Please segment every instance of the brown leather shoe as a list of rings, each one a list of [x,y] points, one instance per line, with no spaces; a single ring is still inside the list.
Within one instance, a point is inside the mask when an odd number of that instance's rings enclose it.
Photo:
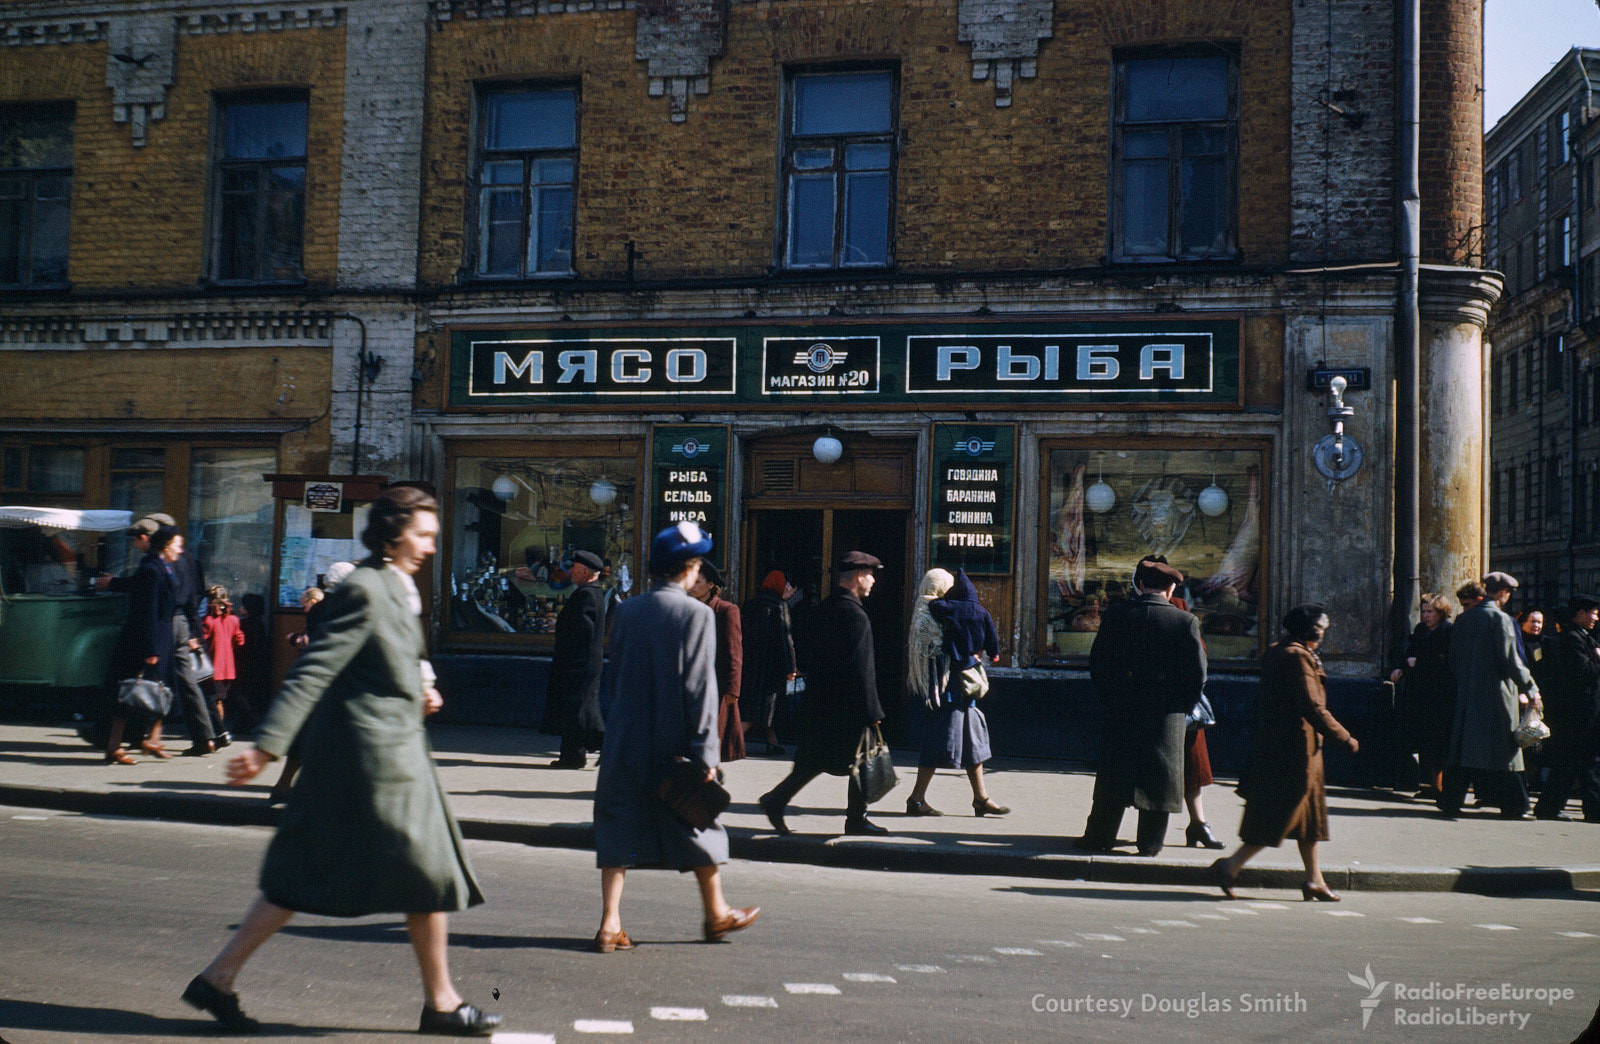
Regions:
[[[166,750],[161,744],[149,741],[143,741],[140,746],[141,751],[147,755],[164,760],[169,759],[171,755]]]
[[[609,953],[615,950],[630,950],[634,948],[634,944],[625,931],[621,930],[614,933],[609,933],[602,930],[596,933],[593,943],[593,948],[600,953]]]
[[[123,750],[119,749],[104,755],[103,762],[107,764],[136,765],[138,762]]]
[[[728,913],[716,920],[704,922],[704,939],[709,942],[720,941],[726,934],[746,928],[758,918],[760,907],[750,907],[746,908],[730,908]]]

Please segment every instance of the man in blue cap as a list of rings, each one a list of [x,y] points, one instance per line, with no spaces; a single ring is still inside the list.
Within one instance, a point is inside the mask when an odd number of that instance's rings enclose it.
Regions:
[[[778,834],[789,834],[783,811],[799,790],[821,773],[848,776],[846,835],[882,835],[890,832],[867,819],[867,800],[851,770],[867,732],[885,717],[876,688],[875,656],[871,623],[861,603],[872,591],[882,561],[867,553],[852,550],[841,557],[835,571],[835,591],[817,610],[812,637],[815,653],[802,714],[800,737],[792,772],[759,802]]]
[[[671,868],[695,873],[704,910],[703,938],[715,942],[755,921],[759,907],[730,908],[723,895],[718,865],[728,860],[728,838],[719,822],[701,830],[678,817],[655,794],[664,771],[676,761],[688,761],[710,781],[719,763],[716,627],[713,611],[688,593],[713,542],[694,523],[684,522],[657,533],[650,551],[651,590],[618,606],[612,630],[610,688],[603,752],[595,795],[594,816],[597,862],[602,874],[603,919],[594,940],[594,949],[605,954],[635,945],[621,926],[620,901],[628,867]]]

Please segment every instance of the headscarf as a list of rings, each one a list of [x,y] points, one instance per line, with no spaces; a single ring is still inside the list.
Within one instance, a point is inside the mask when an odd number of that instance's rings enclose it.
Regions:
[[[943,631],[946,652],[956,670],[970,666],[980,658],[998,656],[998,635],[992,616],[981,604],[975,587],[964,570],[959,570],[947,596],[929,603],[929,612]]]
[[[760,586],[761,590],[768,591],[781,597],[788,582],[785,574],[779,570],[773,568],[764,578]]]
[[[930,664],[938,658],[944,641],[943,631],[929,610],[930,604],[950,590],[955,578],[946,570],[934,568],[926,572],[919,584],[909,629],[906,684],[909,692],[923,700],[926,705],[934,707],[948,679],[937,677],[941,672],[936,668],[930,671]]]

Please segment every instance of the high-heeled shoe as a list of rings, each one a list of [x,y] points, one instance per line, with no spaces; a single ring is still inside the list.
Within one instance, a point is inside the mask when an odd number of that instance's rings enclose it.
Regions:
[[[906,805],[906,815],[924,817],[938,817],[944,814],[932,806],[924,799],[908,799]]]
[[[1237,898],[1233,888],[1237,882],[1238,872],[1235,870],[1230,874],[1228,860],[1224,857],[1213,862],[1208,868],[1226,898],[1231,900]]]
[[[140,744],[141,751],[147,755],[164,760],[169,759],[171,756],[159,742],[145,741]]]
[[[1332,902],[1338,902],[1343,899],[1339,894],[1335,893],[1325,885],[1314,885],[1305,881],[1301,886],[1303,901]]]
[[[972,803],[975,816],[980,818],[986,815],[1003,816],[1010,813],[1010,807],[998,805],[987,797],[979,799],[974,799]]]
[[[138,761],[121,749],[104,754],[103,761],[106,764],[137,765]]]
[[[1191,822],[1186,829],[1186,841],[1187,847],[1200,847],[1220,850],[1226,846],[1213,835],[1207,823],[1201,822]]]

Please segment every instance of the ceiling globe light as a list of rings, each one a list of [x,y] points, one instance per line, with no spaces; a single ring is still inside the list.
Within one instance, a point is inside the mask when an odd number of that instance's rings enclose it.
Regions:
[[[1219,516],[1228,510],[1230,501],[1227,492],[1216,484],[1213,475],[1212,484],[1201,491],[1197,499],[1197,506],[1202,513],[1208,517],[1215,517]]]
[[[1103,514],[1109,511],[1114,507],[1116,500],[1114,489],[1108,484],[1104,482],[1102,469],[1096,483],[1092,484],[1085,492],[1085,503],[1091,512],[1098,514]]]
[[[618,491],[615,485],[609,479],[601,478],[593,482],[589,489],[590,499],[597,505],[603,507],[608,506],[616,500]]]
[[[517,490],[515,482],[509,476],[501,475],[493,480],[491,488],[495,497],[503,502],[508,502],[515,497]]]
[[[812,452],[815,459],[822,464],[833,464],[842,457],[844,447],[839,439],[830,435],[825,435],[817,438],[814,442]]]

